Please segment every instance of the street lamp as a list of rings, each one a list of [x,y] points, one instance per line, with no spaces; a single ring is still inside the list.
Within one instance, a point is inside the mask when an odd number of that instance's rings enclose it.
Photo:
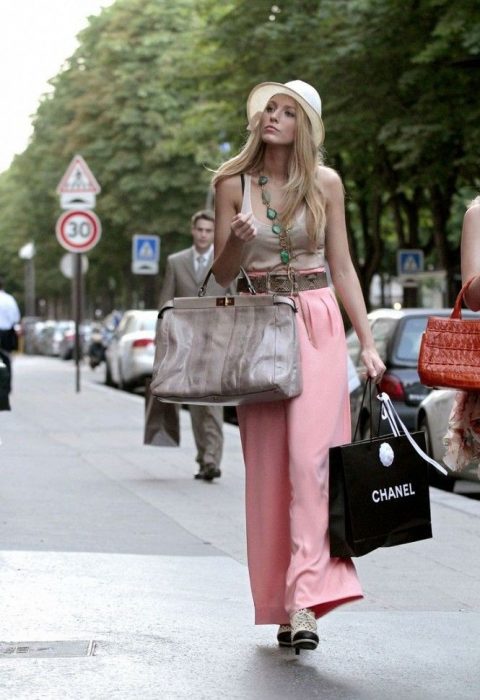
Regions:
[[[21,259],[25,261],[25,316],[35,316],[36,305],[35,300],[35,268],[34,263],[35,249],[35,245],[33,242],[29,242],[20,249],[18,254]]]

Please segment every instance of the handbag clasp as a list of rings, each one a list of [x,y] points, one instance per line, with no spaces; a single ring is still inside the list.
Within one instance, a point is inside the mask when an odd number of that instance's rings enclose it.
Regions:
[[[234,306],[235,302],[235,298],[230,296],[226,296],[228,297],[217,297],[216,300],[216,306]]]

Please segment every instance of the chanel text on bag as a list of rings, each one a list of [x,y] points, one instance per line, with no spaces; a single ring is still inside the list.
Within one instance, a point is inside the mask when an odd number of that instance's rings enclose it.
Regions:
[[[411,496],[415,496],[415,491],[411,482],[393,486],[387,488],[372,490],[372,499],[375,503]]]

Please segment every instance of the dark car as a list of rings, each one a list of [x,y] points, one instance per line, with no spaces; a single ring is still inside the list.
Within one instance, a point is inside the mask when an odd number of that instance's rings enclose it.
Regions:
[[[417,430],[417,416],[420,403],[430,393],[431,389],[421,384],[417,370],[418,359],[422,335],[429,316],[451,316],[451,309],[406,308],[401,310],[379,309],[368,314],[373,336],[378,350],[386,366],[386,371],[378,388],[389,395],[401,419],[410,431]],[[364,384],[364,370],[360,355],[360,344],[353,329],[347,335],[347,345],[349,354],[358,372],[362,385],[351,394],[352,430],[359,423],[359,432],[357,439],[367,437],[370,433],[370,410],[368,400],[361,408],[361,402]],[[375,398],[372,407],[372,416],[373,432],[377,434],[379,415],[379,403]],[[379,435],[390,432],[387,421],[381,421]],[[463,317],[475,317],[474,312],[462,310]]]

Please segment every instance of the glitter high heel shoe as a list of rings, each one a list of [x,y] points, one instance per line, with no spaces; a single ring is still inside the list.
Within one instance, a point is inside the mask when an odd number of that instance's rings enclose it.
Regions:
[[[315,617],[312,611],[307,608],[296,611],[291,617],[291,625],[292,629],[291,644],[295,649],[296,656],[299,654],[301,649],[310,650],[314,650],[318,646],[319,640],[317,632],[317,626]]]

